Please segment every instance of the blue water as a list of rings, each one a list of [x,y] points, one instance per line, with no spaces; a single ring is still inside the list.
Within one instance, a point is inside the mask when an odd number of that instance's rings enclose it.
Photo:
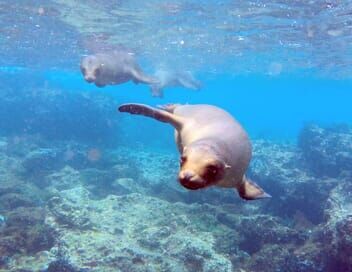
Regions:
[[[201,91],[194,91],[181,88],[170,88],[166,90],[164,98],[152,98],[148,87],[131,83],[118,86],[108,86],[103,89],[86,84],[78,73],[71,72],[51,72],[46,74],[46,78],[51,86],[71,90],[80,90],[86,92],[96,91],[113,96],[118,103],[133,102],[144,103],[152,105],[159,105],[171,103],[212,104],[224,108],[236,117],[248,131],[252,138],[258,138],[262,137],[282,141],[295,141],[302,127],[307,124],[314,123],[325,125],[344,123],[352,124],[352,110],[350,106],[352,83],[352,79],[331,79],[318,76],[308,76],[304,73],[287,74],[273,76],[256,74],[244,76],[238,76],[226,74],[217,74],[216,78],[208,73],[197,74],[197,78],[203,82],[204,86]],[[159,130],[169,129],[163,124],[159,124],[153,120],[144,120],[138,120],[152,125],[151,133],[153,137],[164,137],[162,141],[171,144],[170,138]],[[137,123],[138,121],[130,120]]]

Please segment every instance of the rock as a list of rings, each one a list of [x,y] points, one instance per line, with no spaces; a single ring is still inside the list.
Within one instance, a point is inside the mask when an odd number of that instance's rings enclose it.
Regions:
[[[31,207],[36,206],[35,200],[31,199],[27,196],[23,194],[15,193],[10,193],[0,196],[0,210],[4,211],[9,210],[13,210],[19,207]]]
[[[300,135],[299,142],[299,147],[301,148],[303,156],[309,168],[316,176],[321,177],[327,176],[330,177],[337,177],[344,171],[352,172],[352,128],[347,126],[339,126],[324,128],[315,125],[305,126]]]
[[[112,171],[96,169],[97,168],[88,168],[81,171],[82,178],[85,184],[89,185],[93,185],[94,187],[98,187],[107,186],[112,183],[115,178],[116,178],[115,173],[112,172]]]
[[[351,181],[352,175],[346,167],[337,177],[320,177],[305,165],[301,149],[292,144],[279,144],[267,141],[254,141],[254,156],[248,175],[274,197],[269,200],[249,203],[241,200],[235,190],[205,190],[194,192],[183,189],[177,182],[177,158],[164,151],[128,149],[124,147],[99,149],[78,143],[37,141],[25,143],[23,154],[27,153],[26,169],[21,176],[5,167],[0,171],[0,213],[6,218],[2,224],[0,219],[0,267],[6,271],[126,271],[137,272],[168,271],[172,272],[185,271],[265,271],[350,271],[352,245],[351,232],[352,220]],[[0,166],[17,165],[22,153],[8,153],[2,155],[0,146]],[[46,157],[47,150],[49,163],[48,168],[41,168],[41,159]],[[92,149],[92,158],[97,160],[89,161],[87,152]],[[48,198],[45,208],[36,207]],[[60,253],[62,247],[66,254]]]
[[[7,214],[6,225],[0,231],[0,255],[5,256],[11,256],[17,253],[21,253],[33,254],[43,250],[49,249],[54,245],[55,235],[52,228],[45,224],[45,214],[43,209],[39,208],[26,208],[22,207],[14,210]]]
[[[42,224],[44,223],[45,215],[45,211],[41,208],[25,207],[21,207],[12,211],[7,214],[7,223],[6,221],[7,226],[17,226],[15,227],[32,226],[38,224]]]
[[[107,270],[112,266],[116,269],[134,271],[230,271],[241,268],[238,263],[247,262],[251,259],[249,255],[261,254],[265,249],[275,245],[284,249],[287,254],[289,249],[302,246],[308,238],[305,232],[292,229],[278,218],[267,215],[244,216],[238,213],[232,206],[227,208],[234,213],[225,220],[219,220],[225,216],[217,216],[227,211],[211,205],[171,203],[155,198],[139,194],[132,194],[117,196],[112,195],[100,200],[91,200],[87,192],[79,193],[69,190],[68,194],[75,198],[77,205],[76,210],[87,209],[89,213],[80,215],[92,222],[92,228],[68,228],[66,223],[59,220],[52,221],[56,229],[63,234],[60,239],[65,246],[70,263],[77,267],[98,271]],[[52,216],[56,217],[55,211]]]
[[[319,242],[323,245],[323,251],[330,257],[326,260],[327,266],[331,271],[352,271],[352,257],[350,253],[352,250],[352,186],[350,179],[346,180],[342,179],[337,187],[330,194],[326,211],[326,224],[322,225],[319,234]]]
[[[48,202],[48,207],[53,216],[53,220],[58,222],[68,228],[80,229],[84,229],[91,228],[92,224],[89,218],[89,212],[86,206],[89,200],[89,192],[82,187],[77,187],[72,189],[68,190],[61,191],[58,196],[51,198]]]
[[[58,232],[62,233],[60,240],[64,246],[70,263],[76,267],[93,271],[107,271],[111,269],[126,271],[226,271],[232,271],[232,262],[216,250],[213,245],[215,240],[205,222],[212,222],[212,227],[216,228],[216,220],[208,218],[207,220],[197,217],[192,208],[182,204],[171,204],[165,201],[139,194],[132,194],[117,196],[112,195],[100,200],[93,200],[89,198],[89,193],[82,189],[77,191],[71,190],[63,191],[62,201],[49,204],[49,209],[52,217],[51,224]],[[87,218],[93,227],[82,227],[74,223],[66,223],[74,218],[75,222]],[[69,216],[71,208],[62,211],[63,207],[75,207],[71,209],[79,212],[75,215]],[[83,209],[90,211],[84,214],[79,211]],[[199,219],[198,221],[190,218],[191,216]],[[62,221],[62,213],[66,215]],[[203,270],[193,270],[199,267]]]
[[[0,153],[0,176],[8,176],[15,175],[22,172],[23,170],[23,169],[21,165],[21,160],[10,155],[5,155],[5,153]]]
[[[245,251],[250,254],[256,253],[258,251],[266,245],[279,244],[292,244],[296,246],[302,245],[308,236],[303,232],[299,232],[286,226],[281,223],[280,225],[278,218],[273,217],[268,215],[255,215],[257,216],[246,217],[242,218],[238,226],[241,230],[241,241],[239,245],[240,249]]]
[[[63,155],[60,150],[56,149],[48,148],[38,148],[38,149],[31,151],[24,159],[22,164],[26,172],[26,175],[33,175],[38,176],[51,171],[59,169],[63,165],[61,164]]]
[[[223,256],[214,252],[211,247],[208,246],[212,244],[211,237],[209,237],[210,241],[204,237],[198,240],[196,237],[192,237],[192,239],[184,239],[184,237],[179,237],[177,234],[170,237],[167,242],[166,247],[172,249],[168,254],[170,256],[182,260],[185,266],[188,271],[232,271],[232,265],[230,261]]]
[[[127,178],[131,177],[136,178],[140,176],[140,171],[135,165],[133,161],[130,161],[130,164],[116,164],[112,167],[111,171],[119,178]]]
[[[45,177],[45,185],[50,186],[50,187],[59,191],[70,189],[78,186],[81,185],[81,179],[80,172],[77,171],[69,166],[66,166],[59,171],[49,175]]]
[[[294,253],[293,248],[284,248],[278,245],[267,245],[260,251],[253,255],[251,259],[244,265],[244,270],[269,272],[274,271],[283,271],[294,272],[298,271],[303,272],[319,272],[326,271],[321,267],[317,266],[314,262],[305,256],[298,256]]]
[[[8,194],[9,193],[20,193],[22,190],[24,186],[24,182],[13,176],[9,176],[7,175],[1,179],[0,186],[0,195]]]
[[[64,259],[59,259],[61,260],[56,260],[50,263],[47,269],[42,271],[43,272],[88,272],[88,270],[76,268],[66,260]]]
[[[132,160],[130,165],[126,164],[116,164],[111,167],[107,164],[105,169],[93,168],[87,168],[81,171],[82,179],[86,185],[89,190],[98,198],[103,198],[112,193],[119,194],[124,194],[130,192],[146,192],[148,185],[149,184],[145,184],[144,180],[140,173],[134,166]],[[131,183],[127,183],[132,180],[138,180],[140,181]]]
[[[11,259],[10,258],[10,257],[3,255],[4,256],[0,256],[0,268],[5,268],[7,266]]]
[[[143,185],[137,183],[139,182],[131,178],[118,178],[111,185],[114,190],[118,192],[131,193],[142,193],[146,191],[146,189],[143,190]]]
[[[265,141],[254,141],[254,151],[253,160],[250,167],[249,176],[255,181],[259,182],[272,197],[269,201],[263,201],[260,204],[264,213],[270,212],[281,217],[290,219],[294,218],[297,213],[304,215],[306,219],[314,224],[318,224],[324,220],[324,205],[330,192],[336,185],[338,181],[330,178],[320,179],[308,173],[300,161],[301,153],[293,144],[277,144]]]

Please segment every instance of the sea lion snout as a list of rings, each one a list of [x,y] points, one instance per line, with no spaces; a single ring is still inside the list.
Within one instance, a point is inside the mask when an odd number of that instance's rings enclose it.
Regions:
[[[84,78],[87,82],[92,83],[96,80],[96,77],[93,75],[85,75]]]
[[[92,83],[96,81],[99,76],[101,67],[103,66],[99,60],[94,56],[88,56],[84,58],[83,58],[80,65],[81,72],[84,77],[85,81],[89,82],[87,83]]]
[[[194,190],[206,187],[206,182],[195,173],[193,171],[189,170],[181,170],[179,174],[179,181],[181,184],[183,186],[188,189],[193,190]]]
[[[179,177],[181,178],[179,179],[191,180],[195,175],[195,173],[191,172],[193,171],[187,170],[185,171],[181,171]]]

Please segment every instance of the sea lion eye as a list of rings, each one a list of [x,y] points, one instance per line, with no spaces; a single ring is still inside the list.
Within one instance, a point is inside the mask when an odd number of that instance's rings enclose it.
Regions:
[[[97,68],[94,73],[95,73],[95,76],[99,76],[100,72],[101,72],[100,69],[101,68]]]
[[[81,71],[84,75],[86,71],[86,68],[82,67],[81,66]]]
[[[187,157],[186,159],[186,156],[181,156],[180,161],[180,165],[183,165],[186,161]]]
[[[219,170],[217,166],[213,165],[208,165],[206,168],[206,172],[208,176],[213,176],[213,177],[217,175]]]

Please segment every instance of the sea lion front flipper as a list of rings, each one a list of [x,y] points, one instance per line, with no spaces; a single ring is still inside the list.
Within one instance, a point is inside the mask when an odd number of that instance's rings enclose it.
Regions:
[[[137,66],[135,66],[130,70],[131,76],[132,74],[133,79],[132,79],[134,83],[138,84],[139,83],[152,84],[156,84],[160,83],[158,79],[155,78],[144,74],[142,70]]]
[[[250,180],[245,177],[243,177],[243,180],[239,187],[237,189],[240,196],[242,198],[246,200],[253,200],[267,198],[271,198],[271,196],[264,191],[261,187],[254,182]]]
[[[169,123],[174,126],[177,130],[181,128],[184,122],[183,118],[181,117],[166,111],[154,108],[147,105],[141,104],[124,104],[120,106],[119,106],[118,110],[121,112],[127,112],[131,114],[142,115],[153,118],[157,120],[162,122]]]

